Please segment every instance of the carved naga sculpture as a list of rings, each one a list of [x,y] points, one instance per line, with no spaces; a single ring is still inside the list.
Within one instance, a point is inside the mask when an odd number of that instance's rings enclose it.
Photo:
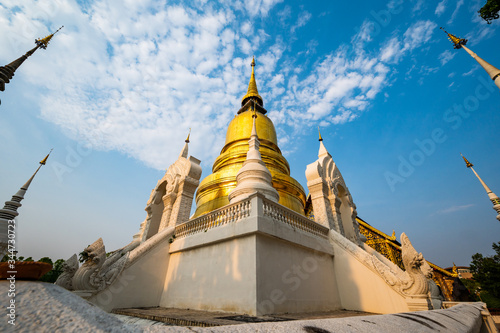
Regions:
[[[422,254],[417,252],[404,232],[401,236],[402,252],[402,259],[406,272],[408,278],[404,285],[402,289],[403,292],[409,295],[428,295],[429,287],[426,276],[423,273],[420,267],[424,264],[424,258]]]
[[[106,259],[106,255],[105,248],[101,237],[97,241],[85,248],[81,255],[86,259],[82,266],[77,270],[72,280],[73,286],[75,290],[96,290],[97,286],[92,283],[91,279],[92,275],[94,275],[99,272]]]
[[[424,260],[424,263],[421,268],[424,274],[427,278],[427,280],[429,288],[429,294],[431,298],[431,303],[433,307],[433,309],[441,309],[443,298],[439,286],[433,281],[434,274],[433,270],[428,263]]]
[[[429,289],[428,280],[420,268],[425,261],[422,254],[417,252],[412,245],[405,233],[402,233],[400,238],[402,244],[401,248],[402,254],[402,258],[405,269],[405,272],[396,267],[392,269],[374,256],[371,256],[372,264],[387,283],[401,293],[407,296],[427,296]]]
[[[76,254],[72,256],[64,262],[63,267],[63,272],[58,278],[55,283],[55,284],[60,286],[68,290],[73,290],[73,287],[72,280],[75,274],[79,267],[78,259],[77,258]]]
[[[112,283],[118,276],[122,272],[128,261],[130,251],[139,245],[140,241],[134,241],[121,249],[114,252],[107,259],[105,248],[101,237],[95,242],[89,246],[82,252],[82,256],[86,259],[84,263],[74,274],[72,281],[73,289],[77,290],[92,291],[96,292],[102,290],[108,285]]]

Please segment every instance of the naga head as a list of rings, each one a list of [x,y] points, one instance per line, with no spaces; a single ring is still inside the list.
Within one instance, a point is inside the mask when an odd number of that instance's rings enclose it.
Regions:
[[[76,254],[73,254],[70,258],[65,261],[63,265],[63,271],[69,273],[74,273],[79,267],[78,259]]]
[[[422,253],[419,253],[415,250],[406,234],[402,233],[400,237],[402,246],[401,245],[402,251],[402,259],[406,270],[413,269],[418,269],[423,264],[424,260]]]
[[[97,265],[102,265],[106,259],[106,255],[105,248],[101,237],[99,239],[84,249],[84,251],[80,253],[80,262]]]

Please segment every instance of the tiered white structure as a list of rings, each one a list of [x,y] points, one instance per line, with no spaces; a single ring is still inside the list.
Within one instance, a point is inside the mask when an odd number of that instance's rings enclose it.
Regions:
[[[16,231],[14,223],[9,221],[14,221],[19,214],[17,210],[22,206],[21,202],[24,198],[27,191],[34,178],[42,166],[45,165],[50,154],[50,151],[47,156],[39,162],[39,166],[34,173],[28,180],[20,189],[17,193],[13,195],[10,201],[6,201],[4,205],[3,209],[0,209],[0,258],[4,257],[8,250],[9,240],[8,234],[9,225],[11,225],[12,230]],[[15,243],[11,243],[12,247],[15,248]]]
[[[265,116],[262,99],[258,93],[253,70],[247,95],[243,98],[242,107],[229,126],[226,144],[214,166],[214,173],[202,182],[204,193],[198,203],[220,204],[226,197],[205,197],[229,189],[226,204],[195,217],[189,217],[194,194],[201,175],[200,161],[188,155],[188,139],[177,160],[156,185],[146,206],[147,217],[131,243],[107,257],[101,238],[83,251],[88,260],[76,270],[73,259],[68,262],[67,271],[57,283],[70,289],[106,310],[135,307],[163,307],[226,311],[252,315],[324,311],[344,309],[383,313],[429,309],[431,302],[428,280],[420,268],[424,261],[422,254],[415,251],[405,234],[401,234],[404,271],[363,242],[356,220],[356,206],[339,170],[321,139],[318,160],[307,166],[306,175],[314,212],[314,221],[297,211],[302,191],[285,172],[287,165],[277,146],[272,122]],[[221,158],[231,161],[223,173],[218,173]],[[232,173],[246,152],[246,156],[233,182]],[[280,203],[287,203],[292,209]]]

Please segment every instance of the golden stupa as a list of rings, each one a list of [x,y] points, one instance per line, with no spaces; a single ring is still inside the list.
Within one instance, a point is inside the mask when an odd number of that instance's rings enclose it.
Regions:
[[[252,115],[254,110],[260,113],[256,120],[257,135],[260,141],[260,152],[263,160],[272,175],[272,184],[279,194],[279,203],[299,213],[304,215],[305,193],[301,185],[290,176],[289,164],[283,156],[277,144],[276,132],[272,121],[265,115],[267,111],[263,108],[263,101],[258,92],[254,72],[255,62],[253,58],[251,65],[252,71],[247,93],[242,100],[242,106],[230,123],[227,130],[225,144],[220,154],[213,164],[212,173],[200,183],[196,196],[196,210],[193,218],[202,215],[229,204],[228,195],[236,186],[236,174],[244,163],[249,147],[248,143],[251,133],[253,121]]]

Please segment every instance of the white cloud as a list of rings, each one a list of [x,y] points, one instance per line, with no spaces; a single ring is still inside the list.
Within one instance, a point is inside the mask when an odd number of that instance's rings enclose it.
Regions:
[[[431,39],[433,33],[437,26],[437,24],[431,21],[427,20],[422,20],[415,23],[407,29],[404,35],[404,40],[405,50],[412,50],[418,47],[427,42]]]
[[[439,57],[438,57],[441,63],[441,65],[445,65],[447,63],[456,56],[456,52],[451,52],[450,50],[446,50],[440,54]]]
[[[441,0],[443,1],[439,2],[435,10],[435,14],[439,17],[443,14],[446,9],[446,6],[447,0]]]
[[[425,4],[424,0],[416,0],[416,2],[412,9],[412,13],[413,11],[414,13],[422,11],[425,8]]]
[[[451,16],[447,23],[448,25],[452,24],[456,16],[457,15],[460,8],[464,3],[464,0],[458,0],[454,11]]]
[[[380,56],[380,60],[384,62],[398,62],[399,60],[403,55],[401,43],[398,39],[397,37],[393,37],[382,47]]]
[[[25,77],[35,88],[32,93],[39,102],[42,118],[59,126],[68,135],[97,149],[120,151],[158,169],[166,168],[178,154],[173,143],[183,139],[191,126],[191,154],[203,160],[212,160],[223,144],[227,122],[233,117],[246,90],[253,52],[264,51],[257,55],[256,73],[260,92],[275,124],[299,128],[305,121],[338,124],[352,121],[367,109],[388,83],[392,65],[398,63],[408,50],[412,50],[430,39],[434,22],[420,21],[411,26],[402,36],[393,36],[381,50],[370,53],[363,49],[363,42],[371,40],[370,32],[363,28],[356,37],[361,42],[355,46],[342,45],[319,60],[304,72],[302,66],[296,66],[294,56],[284,56],[289,43],[278,36],[272,38],[253,21],[253,15],[268,13],[277,1],[252,1],[257,7],[253,13],[244,12],[247,2],[231,2],[215,10],[209,2],[197,3],[197,7],[159,6],[153,0],[139,3],[97,0],[87,4],[84,10],[73,0],[49,0],[43,3],[56,9],[48,21],[65,22],[65,28],[55,37],[46,51],[38,53],[22,66],[30,75]],[[11,45],[4,52],[12,58],[32,42],[33,35],[48,32],[43,24],[28,25],[27,39],[19,38],[19,45],[5,39],[16,31],[23,31],[25,22],[36,22],[41,9],[38,1],[25,0],[16,15],[7,12],[15,4],[0,6],[0,16],[8,33],[0,35],[1,45]],[[296,23],[297,28],[306,24],[311,18],[311,14],[303,11]]]
[[[291,33],[293,33],[299,28],[306,25],[309,20],[310,20],[312,16],[309,12],[305,11],[304,11],[300,13],[298,18],[295,24],[290,28]]]
[[[474,206],[474,204],[469,204],[465,205],[460,205],[452,206],[448,208],[441,210],[438,211],[437,214],[447,214],[465,210],[469,208]]]

